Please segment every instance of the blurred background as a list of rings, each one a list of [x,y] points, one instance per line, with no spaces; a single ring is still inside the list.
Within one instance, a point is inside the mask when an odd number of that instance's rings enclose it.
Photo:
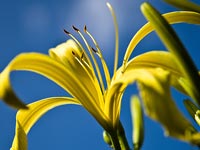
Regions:
[[[138,29],[147,22],[140,11],[140,5],[145,1],[127,0],[33,0],[21,0],[17,1],[13,0],[0,0],[0,70],[2,71],[5,67],[17,54],[25,52],[36,52],[48,54],[49,49],[65,41],[69,38],[63,31],[64,28],[69,31],[75,36],[79,38],[76,32],[73,31],[71,26],[74,25],[81,30],[85,24],[89,30],[98,42],[111,71],[113,70],[115,36],[113,22],[111,15],[105,3],[109,1],[115,10],[119,26],[120,43],[119,54],[119,65],[121,65],[124,53],[129,42]],[[46,114],[36,123],[28,134],[29,150],[53,150],[57,149],[78,150],[82,149],[89,150],[103,150],[110,149],[104,142],[102,138],[102,128],[86,110],[79,106],[68,105],[55,108]],[[44,98],[52,96],[69,96],[66,92],[55,84],[42,76],[28,72],[13,72],[11,76],[12,84],[17,94],[26,104]],[[145,118],[145,140],[142,150],[153,150],[158,149],[167,150],[171,149],[196,150],[197,148],[185,143],[172,138],[165,138],[163,128],[157,123],[146,117]],[[0,105],[0,150],[8,150],[11,146],[15,130],[15,117],[16,111],[6,105],[1,100]],[[181,24],[173,26],[182,40],[199,69],[200,67],[200,60],[199,55],[200,45],[199,43],[200,27],[195,25]],[[138,93],[137,88],[133,84],[125,92],[122,103],[121,120],[124,126],[128,140],[131,146],[132,127],[130,113],[130,96]],[[135,56],[146,51],[153,50],[166,50],[154,32],[140,42],[131,56]],[[152,0],[147,0],[162,13],[178,10],[162,1]],[[185,115],[188,116],[182,103],[185,96],[173,90],[173,95],[176,102]]]

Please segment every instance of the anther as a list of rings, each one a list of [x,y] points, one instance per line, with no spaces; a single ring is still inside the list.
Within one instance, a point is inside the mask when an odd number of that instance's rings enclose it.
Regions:
[[[69,32],[68,31],[64,29],[64,32],[68,35],[71,33]]]
[[[84,56],[84,52],[82,52],[81,59],[82,60]]]
[[[100,53],[95,49],[91,47],[92,51],[96,53],[94,54],[97,54],[100,59],[102,59],[102,57]]]
[[[96,51],[93,47],[90,48],[96,53],[98,53],[97,49]]]
[[[77,32],[79,32],[79,29],[74,26],[71,27]]]
[[[72,52],[72,53],[75,57],[75,52],[73,51]]]
[[[84,32],[87,32],[87,28],[85,24],[84,28]]]

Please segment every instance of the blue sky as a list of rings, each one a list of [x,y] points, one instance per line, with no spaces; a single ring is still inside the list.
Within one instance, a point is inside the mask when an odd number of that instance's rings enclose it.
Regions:
[[[119,25],[120,43],[120,62],[121,62],[127,46],[131,38],[136,32],[146,21],[140,11],[140,4],[145,1],[126,0],[122,1],[118,0],[57,0],[22,0],[18,1],[10,0],[0,0],[0,71],[4,68],[13,57],[22,52],[38,52],[47,54],[49,48],[55,47],[58,44],[65,41],[69,38],[63,31],[64,28],[71,32],[76,36],[78,35],[71,28],[72,24],[81,29],[87,24],[88,29],[99,43],[105,58],[111,70],[113,66],[114,52],[114,29],[111,15],[106,5],[106,1],[110,2],[115,9]],[[79,106],[70,106],[59,107],[49,112],[40,119],[31,130],[28,136],[29,144],[29,150],[44,150],[67,149],[71,150],[90,149],[100,150],[105,149],[109,149],[107,145],[103,142],[102,135],[102,129],[87,111]],[[47,79],[39,75],[28,72],[14,72],[11,76],[12,84],[17,94],[24,102],[29,103],[44,98],[52,96],[63,96],[68,95],[65,91]],[[164,136],[162,127],[158,124],[146,117],[145,118],[145,141],[143,146],[143,150],[148,150],[163,149],[161,150],[175,149],[190,150],[196,148],[184,143]],[[0,150],[7,150],[10,148],[14,134],[15,122],[15,115],[16,111],[0,102]],[[198,56],[200,47],[197,36],[200,32],[199,26],[189,25],[175,25],[174,27],[182,40],[189,51],[198,67],[200,67],[200,60]],[[131,95],[138,93],[134,85],[127,89],[123,98],[122,106],[121,119],[126,131],[127,136],[131,145],[132,124],[131,124],[129,104]],[[149,50],[160,49],[165,49],[161,42],[153,32],[139,44],[133,54],[134,56]],[[161,1],[153,0],[148,0],[163,13],[175,10],[174,8]],[[182,101],[185,97],[174,91],[174,96],[179,107],[185,112],[183,108]]]

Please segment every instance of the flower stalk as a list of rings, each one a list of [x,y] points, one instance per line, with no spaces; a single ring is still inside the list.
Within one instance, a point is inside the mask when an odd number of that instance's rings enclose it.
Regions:
[[[110,134],[111,142],[112,140],[112,145],[114,149],[115,150],[123,150],[121,148],[117,134],[117,132],[113,130],[113,131],[108,134]]]
[[[122,150],[130,150],[130,148],[126,137],[124,129],[121,122],[120,121],[118,126],[118,130],[117,134],[118,132],[118,137],[120,145]]]

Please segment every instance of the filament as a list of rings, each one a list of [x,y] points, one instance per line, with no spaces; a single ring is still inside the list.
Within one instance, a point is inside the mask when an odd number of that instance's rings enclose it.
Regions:
[[[94,70],[93,66],[89,58],[89,57],[80,43],[71,33],[64,29],[64,32],[74,40],[83,51],[83,52],[85,55],[83,56],[85,56],[87,61],[88,61],[90,67],[92,67],[92,70]],[[93,75],[95,75],[94,71],[91,72],[93,72]]]
[[[113,73],[114,75],[117,69],[118,63],[118,55],[119,51],[118,53],[119,49],[119,34],[117,21],[116,16],[114,10],[110,4],[110,3],[107,2],[107,4],[106,2],[107,6],[109,9],[113,18],[114,25],[115,29],[115,56],[114,65],[114,69]]]
[[[80,30],[73,26],[73,29],[78,32],[81,37],[83,40],[90,53],[91,56],[96,69],[96,70],[98,77],[102,90],[103,94],[105,92],[105,88],[101,74],[98,64],[96,60],[92,51],[92,48],[91,48],[86,40],[80,31]]]
[[[89,35],[95,45],[96,49],[97,47],[97,52],[96,52],[100,59],[103,67],[104,73],[106,79],[107,87],[108,88],[110,84],[110,74],[106,63],[104,58],[103,57],[101,50],[98,44],[94,38],[87,30],[86,25],[84,28],[85,33]]]

